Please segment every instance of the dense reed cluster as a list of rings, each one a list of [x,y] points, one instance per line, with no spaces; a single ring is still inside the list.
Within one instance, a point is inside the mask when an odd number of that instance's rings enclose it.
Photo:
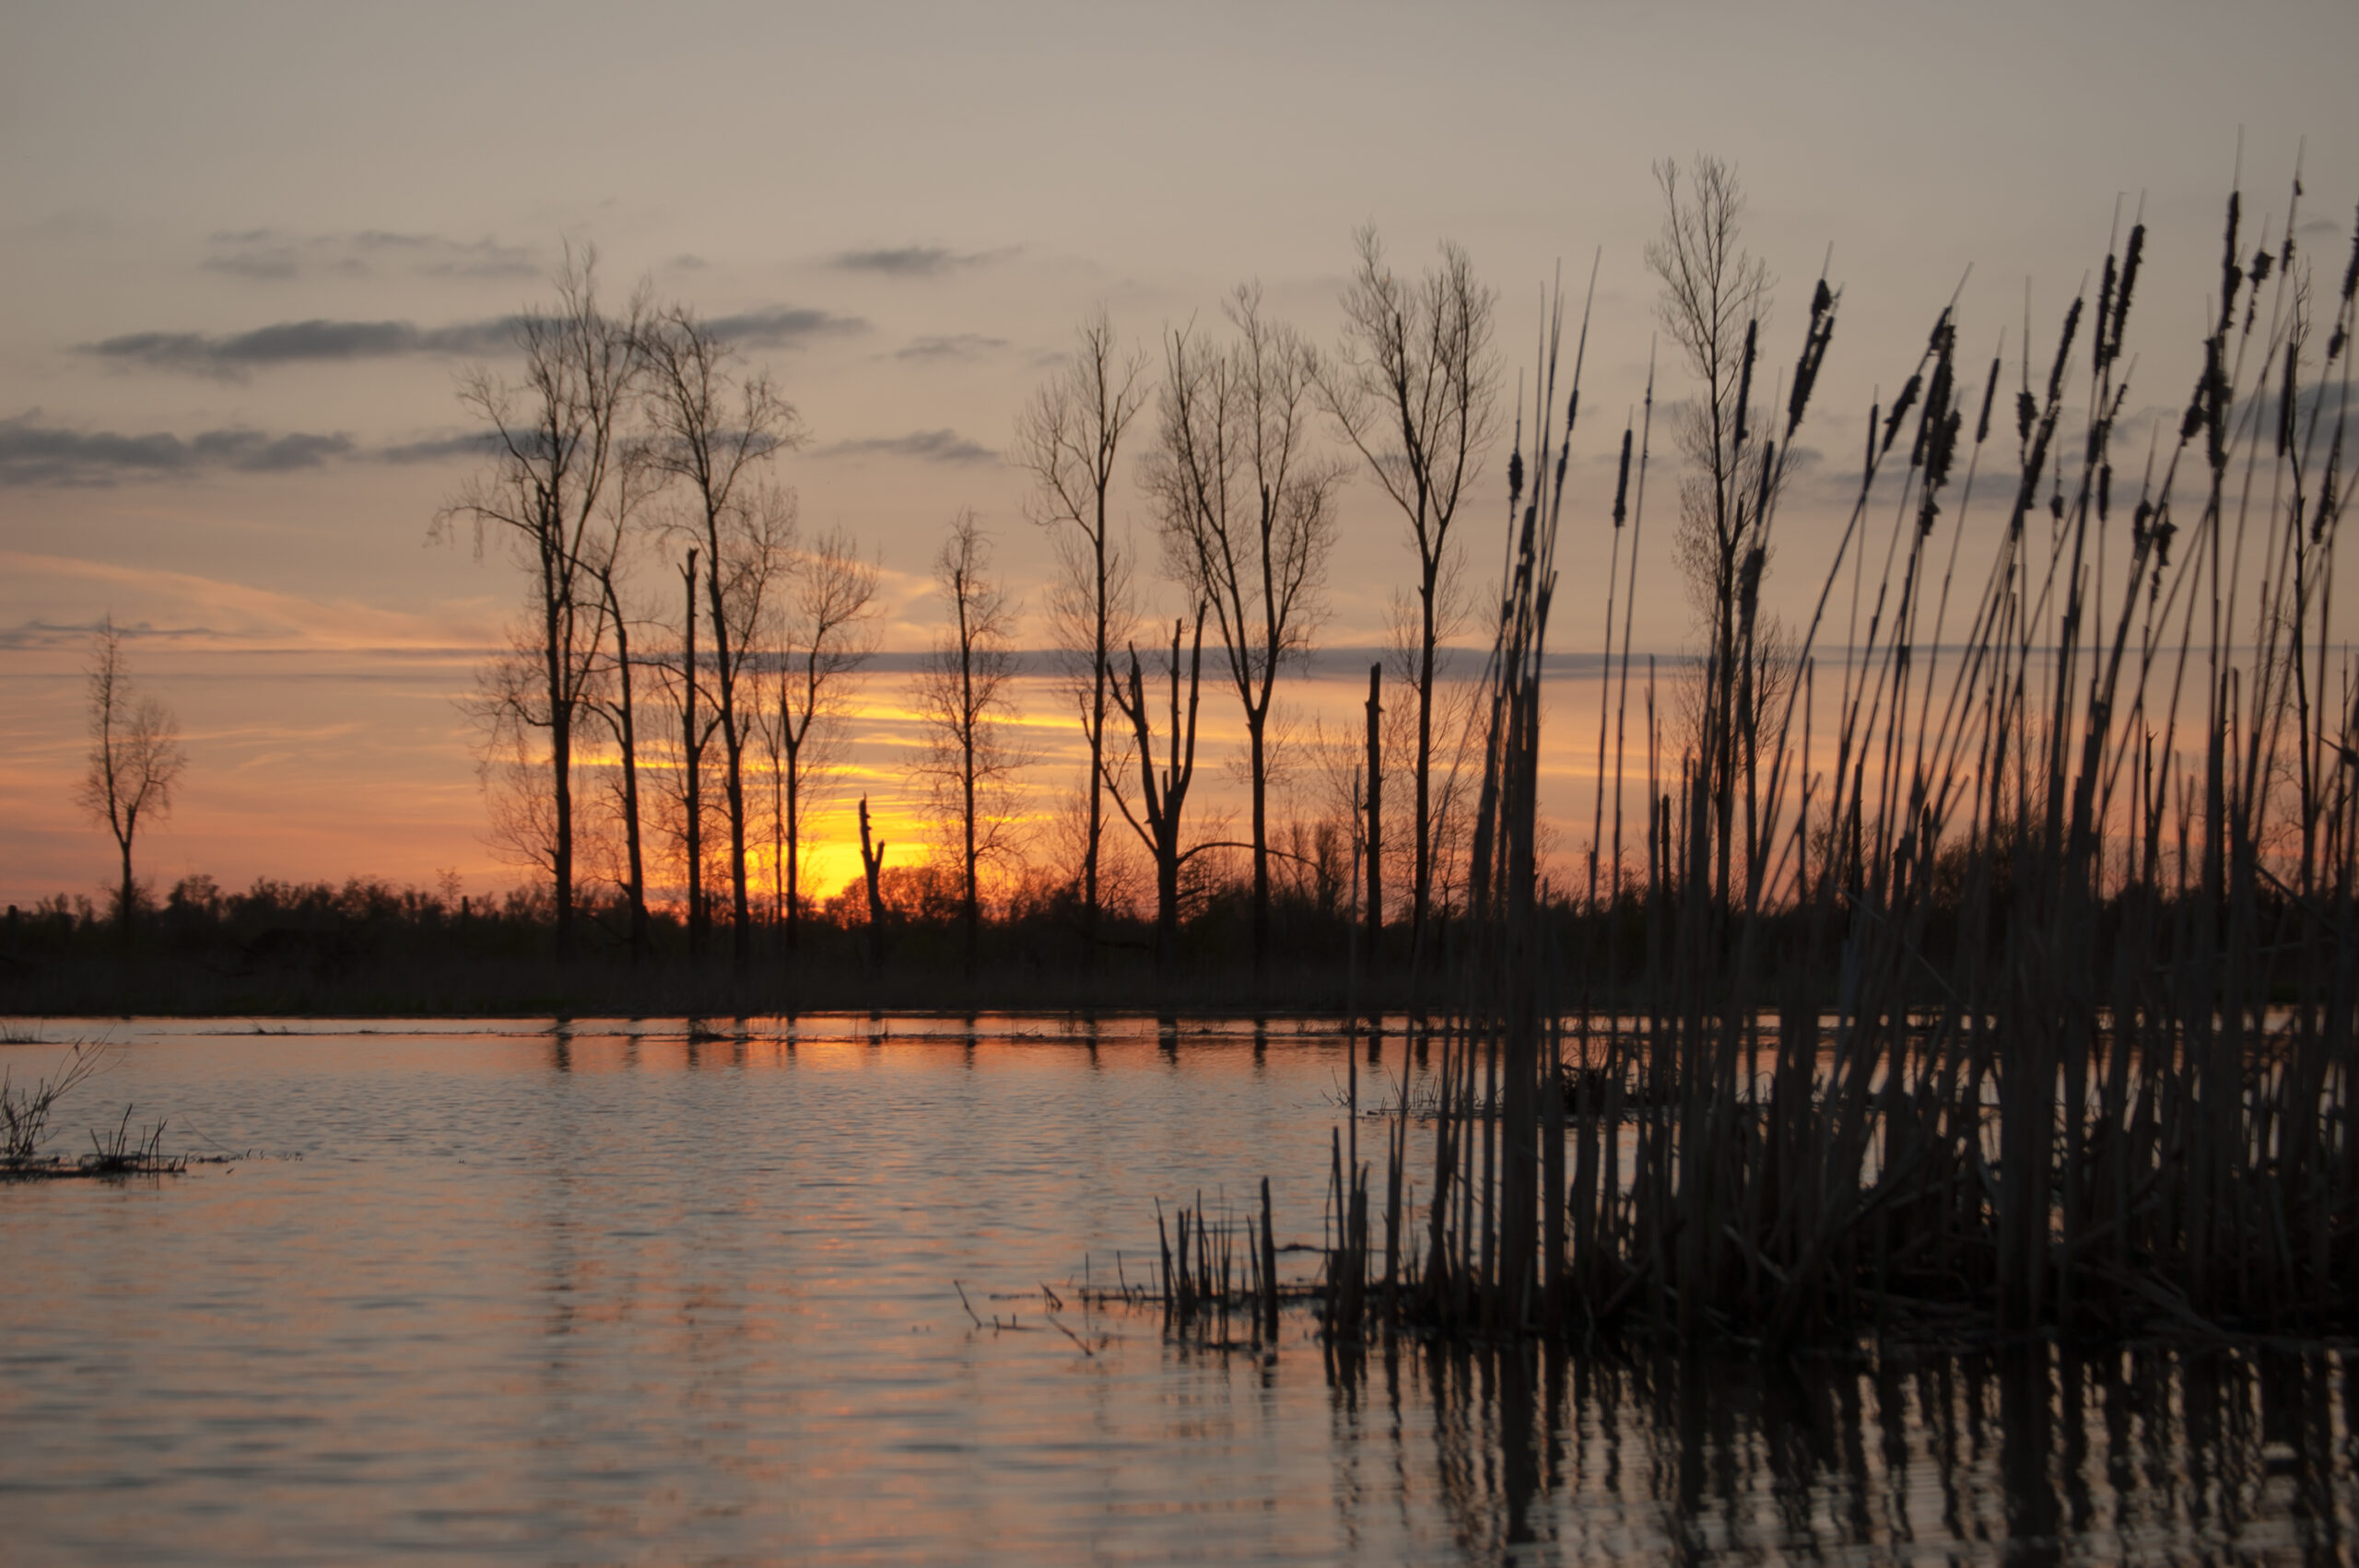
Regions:
[[[1391,1114],[1378,1248],[1366,1161],[1336,1159],[1325,1297],[1332,1332],[1349,1340],[1388,1326],[1489,1334],[1643,1332],[1778,1342],[1875,1326],[1920,1331],[2347,1330],[2359,1314],[2359,1153],[2350,1123],[2359,947],[2359,673],[2330,626],[2359,249],[2330,294],[2294,251],[2299,184],[2282,230],[2248,249],[2231,197],[2215,315],[2183,419],[2139,453],[2115,451],[2130,392],[2122,339],[2148,236],[2142,223],[2106,262],[2095,306],[2079,298],[2013,401],[2017,479],[2002,509],[1976,512],[1972,479],[1992,436],[2002,364],[1971,397],[1948,310],[1890,407],[1871,409],[1855,502],[1787,674],[1763,696],[1755,584],[1776,525],[1783,458],[1741,461],[1747,439],[1790,447],[1839,301],[1821,284],[1778,427],[1748,437],[1755,334],[1749,329],[1734,421],[1744,556],[1704,677],[1703,720],[1674,755],[1647,687],[1644,778],[1625,781],[1619,722],[1609,762],[1614,825],[1568,931],[1538,907],[1532,837],[1538,676],[1579,388],[1512,475],[1515,533],[1492,660],[1468,946],[1447,1007],[1403,1036],[1402,1094]],[[1996,532],[1993,565],[1978,590],[1951,580],[1967,531]],[[1625,791],[1642,824],[1623,863]],[[1602,677],[1629,680],[1627,641]]]

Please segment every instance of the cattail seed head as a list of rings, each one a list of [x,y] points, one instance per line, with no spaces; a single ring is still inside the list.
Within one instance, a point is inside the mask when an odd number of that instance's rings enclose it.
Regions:
[[[2341,289],[2341,298],[2344,304],[2349,305],[2353,301],[2354,293],[2359,293],[2359,220],[2354,220],[2353,252]]]
[[[2127,318],[2142,256],[2146,227],[2142,223],[2133,227],[2126,250],[2119,286],[2115,297],[2111,330],[2111,356],[2117,357],[2121,354]]]
[[[1922,374],[1912,373],[1896,400],[1885,421],[1882,450],[1888,451],[1899,427],[1922,389]]]
[[[1749,321],[1742,359],[1739,388],[1735,412],[1733,447],[1742,447],[1747,437],[1747,419],[1750,392],[1756,355],[1758,318]]]
[[[2001,371],[2001,359],[1994,357],[1987,382],[1975,437],[1975,443],[1978,447],[1987,440],[1996,390]]]
[[[2295,415],[2298,387],[2297,379],[2297,358],[2290,343],[2285,354],[2277,436],[2277,456],[2283,458],[2294,443],[2296,420]]]
[[[1626,426],[1621,448],[1616,492],[1612,514],[1614,525],[1617,530],[1624,526],[1626,515],[1626,501],[1631,464],[1633,436],[1632,430]]]
[[[2232,320],[2235,297],[2242,279],[2242,274],[2237,263],[2238,228],[2240,217],[2240,193],[2232,192],[2227,207],[2224,250],[2221,330],[2224,332]]]
[[[2115,256],[2109,253],[2105,263],[2096,314],[2096,357],[2101,369],[2109,357],[2110,339],[2107,328],[2111,318],[2112,307],[2118,275]]]
[[[2062,380],[2083,308],[2083,299],[2076,298],[2068,310],[2060,339],[2057,355],[2048,382],[2048,400],[2052,405],[2061,395]]]

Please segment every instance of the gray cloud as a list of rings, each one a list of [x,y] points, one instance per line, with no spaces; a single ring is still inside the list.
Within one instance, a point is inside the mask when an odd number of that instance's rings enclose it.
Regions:
[[[833,257],[831,264],[840,270],[864,272],[897,277],[933,276],[978,263],[985,258],[981,252],[957,252],[944,247],[910,245],[898,247],[847,251]]]
[[[497,352],[511,342],[516,318],[505,317],[427,329],[398,321],[360,322],[321,319],[276,323],[224,337],[194,333],[143,332],[114,336],[85,346],[85,351],[118,362],[235,380],[261,368],[305,362],[338,362],[416,354],[466,356]]]
[[[953,464],[997,462],[1000,454],[991,449],[959,436],[949,428],[913,432],[902,436],[865,438],[840,441],[822,450],[821,456],[851,456],[886,455]]]
[[[151,331],[117,335],[84,346],[84,351],[115,362],[235,380],[261,369],[298,363],[341,362],[416,355],[465,357],[496,356],[513,345],[519,317],[504,316],[424,329],[405,321],[349,321],[317,319],[276,323],[229,335]],[[855,334],[869,330],[866,321],[816,309],[776,307],[714,319],[709,324],[720,336],[750,347],[797,347],[821,337]]]
[[[399,464],[429,463],[462,458],[476,459],[489,455],[496,449],[496,438],[489,433],[481,431],[393,444],[377,450],[372,455],[381,461]]]
[[[905,360],[926,361],[963,360],[980,358],[1008,346],[1008,340],[972,333],[953,334],[920,336],[895,352],[894,357]]]
[[[464,241],[435,234],[375,230],[303,236],[266,228],[216,233],[207,238],[212,252],[199,263],[201,269],[264,282],[284,281],[302,276],[365,276],[393,269],[428,276],[491,279],[536,275],[542,267],[531,248],[502,244],[488,237]]]
[[[311,468],[355,454],[356,444],[344,434],[295,433],[275,436],[251,429],[223,427],[184,439],[167,433],[132,434],[78,431],[39,424],[37,412],[0,421],[0,486],[99,486],[127,480],[185,477],[206,472],[281,473]]]
[[[746,347],[800,347],[818,338],[860,334],[869,330],[869,323],[862,318],[838,315],[821,309],[774,307],[712,319],[706,323],[719,336]]]

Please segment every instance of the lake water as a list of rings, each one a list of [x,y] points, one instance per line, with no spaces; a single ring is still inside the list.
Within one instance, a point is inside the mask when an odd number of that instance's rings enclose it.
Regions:
[[[67,1038],[111,1040],[110,1064],[61,1110],[64,1129],[170,1114],[167,1148],[255,1153],[170,1179],[0,1185],[0,1560],[9,1563],[1417,1562],[2341,1562],[2359,1552],[2359,1391],[2337,1352],[2133,1349],[1755,1361],[1438,1350],[1406,1341],[1338,1363],[1292,1312],[1273,1359],[1173,1342],[1151,1312],[1088,1307],[1067,1283],[1145,1277],[1155,1204],[1273,1179],[1280,1240],[1319,1241],[1328,1142],[1350,1048],[1328,1025],[983,1021],[814,1019],[700,1039],[674,1024],[307,1024],[261,1036],[243,1023],[40,1024],[41,1043],[0,1046],[17,1082],[54,1070]]]

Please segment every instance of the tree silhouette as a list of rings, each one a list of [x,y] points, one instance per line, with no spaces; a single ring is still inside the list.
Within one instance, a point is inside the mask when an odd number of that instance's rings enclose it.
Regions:
[[[878,568],[862,556],[851,534],[834,530],[794,556],[778,638],[778,700],[768,716],[765,736],[780,764],[773,774],[774,807],[786,942],[791,950],[797,943],[800,916],[799,877],[804,820],[811,802],[811,784],[825,760],[828,726],[843,716],[846,684],[866,661],[876,645],[872,624],[877,612]]]
[[[521,638],[539,666],[536,680],[487,682],[487,696],[510,704],[507,715],[490,715],[496,752],[503,723],[548,734],[547,860],[554,880],[557,946],[561,956],[571,950],[574,900],[573,729],[596,662],[604,619],[593,580],[603,504],[639,372],[644,297],[635,297],[624,319],[608,318],[596,304],[595,252],[569,252],[555,279],[557,298],[553,310],[530,309],[518,317],[511,333],[524,368],[515,382],[478,368],[461,380],[460,400],[487,427],[492,461],[434,520],[428,537],[444,538],[461,520],[472,524],[478,555],[488,532],[506,536],[532,578],[533,629]]]
[[[1492,348],[1494,292],[1476,281],[1464,251],[1443,241],[1439,263],[1415,281],[1402,278],[1388,266],[1378,233],[1371,225],[1356,234],[1359,265],[1341,298],[1345,322],[1339,355],[1320,365],[1318,384],[1321,401],[1407,523],[1417,560],[1414,631],[1408,650],[1415,693],[1410,919],[1414,939],[1422,935],[1432,905],[1438,812],[1434,786],[1436,666],[1440,642],[1458,629],[1463,614],[1451,591],[1457,557],[1449,532],[1462,498],[1480,475],[1483,454],[1496,433],[1497,359]]]
[[[687,489],[680,526],[704,551],[706,612],[713,640],[711,661],[714,705],[723,745],[733,906],[733,961],[741,970],[751,963],[751,929],[746,865],[746,815],[743,758],[756,716],[739,695],[768,594],[782,565],[793,525],[793,495],[761,481],[768,459],[800,441],[800,417],[763,371],[740,372],[734,349],[693,311],[675,306],[648,326],[642,339],[648,364],[648,462]]]
[[[1098,914],[1102,807],[1111,651],[1129,629],[1130,561],[1111,538],[1108,500],[1120,443],[1144,400],[1143,354],[1119,355],[1109,322],[1102,310],[1083,323],[1073,357],[1041,388],[1016,425],[1016,455],[1037,482],[1035,521],[1052,532],[1060,575],[1049,596],[1050,616],[1059,646],[1066,656],[1089,752],[1081,887],[1088,960],[1093,958]]]
[[[1334,525],[1332,499],[1342,467],[1314,450],[1311,435],[1314,355],[1295,330],[1264,317],[1258,287],[1240,286],[1224,310],[1238,336],[1226,349],[1209,349],[1182,329],[1170,336],[1159,409],[1160,444],[1147,462],[1144,481],[1159,509],[1168,568],[1198,603],[1210,605],[1248,730],[1253,878],[1252,943],[1256,983],[1267,978],[1270,888],[1267,800],[1270,719],[1277,675],[1285,662],[1307,653]]]
[[[1156,877],[1156,962],[1159,975],[1169,977],[1176,959],[1180,866],[1188,855],[1181,848],[1183,812],[1194,772],[1203,626],[1202,606],[1195,615],[1183,716],[1180,694],[1180,646],[1187,620],[1176,619],[1168,670],[1169,684],[1169,719],[1165,736],[1167,755],[1159,773],[1156,764],[1153,716],[1145,699],[1140,662],[1134,646],[1130,650],[1127,691],[1118,684],[1110,695],[1132,731],[1140,776],[1139,806],[1133,811],[1109,760],[1106,765],[1106,783],[1119,808],[1153,857]]]
[[[134,842],[143,821],[167,816],[186,762],[174,717],[159,700],[135,691],[123,657],[121,633],[108,615],[94,634],[86,690],[90,743],[85,774],[75,790],[76,802],[110,830],[119,850],[121,870],[118,908],[119,932],[126,945],[131,939],[137,893],[133,863]]]
[[[980,923],[979,867],[982,859],[1012,850],[1010,785],[1027,759],[1008,733],[1011,707],[1008,689],[1017,671],[1012,645],[1016,608],[991,575],[990,544],[971,510],[957,516],[934,564],[936,589],[951,623],[937,638],[916,683],[915,704],[926,734],[926,746],[914,768],[933,795],[937,824],[953,826],[959,846],[966,963],[970,974],[976,959]]]

